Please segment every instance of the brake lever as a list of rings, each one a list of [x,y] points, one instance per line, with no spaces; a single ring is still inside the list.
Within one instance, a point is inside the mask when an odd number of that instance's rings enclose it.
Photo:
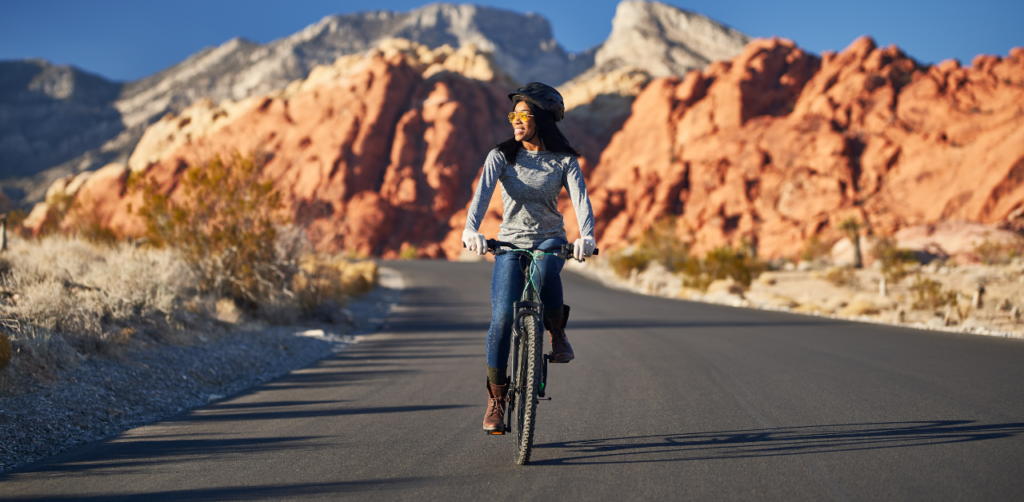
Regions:
[[[565,255],[555,255],[565,260],[571,259],[575,259],[574,252],[574,245],[570,243],[565,245],[561,248],[561,252]],[[599,254],[599,249],[595,248],[591,256],[595,256]],[[586,261],[586,256],[583,260],[577,260],[582,263]]]

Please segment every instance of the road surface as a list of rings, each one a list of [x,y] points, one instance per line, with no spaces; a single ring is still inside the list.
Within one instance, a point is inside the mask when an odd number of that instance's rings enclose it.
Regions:
[[[568,272],[563,275],[567,301],[573,308],[567,331],[578,358],[570,364],[551,366],[548,392],[554,401],[539,403],[538,433],[531,466],[512,465],[511,436],[486,436],[480,428],[486,402],[484,340],[489,318],[490,264],[419,261],[387,264],[403,272],[408,288],[381,332],[331,358],[242,394],[0,476],[0,500],[135,500],[511,500],[1024,500],[1024,341],[890,327],[647,297],[611,290]]]

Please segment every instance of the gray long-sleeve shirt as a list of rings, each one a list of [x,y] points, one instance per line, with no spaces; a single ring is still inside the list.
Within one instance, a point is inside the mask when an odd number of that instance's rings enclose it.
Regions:
[[[531,247],[551,238],[565,238],[563,218],[557,207],[557,200],[563,186],[567,189],[578,219],[580,233],[584,236],[594,236],[594,215],[577,158],[573,155],[546,151],[532,152],[521,148],[514,163],[509,163],[496,147],[488,155],[471,205],[467,216],[466,229],[476,232],[485,215],[496,185],[500,181],[502,186],[503,218],[497,238],[525,248]]]

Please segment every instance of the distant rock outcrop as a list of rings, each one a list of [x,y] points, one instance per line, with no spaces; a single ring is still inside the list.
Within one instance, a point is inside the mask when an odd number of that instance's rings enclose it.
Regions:
[[[471,183],[488,151],[499,138],[496,133],[506,130],[507,79],[489,56],[468,45],[456,51],[446,46],[434,50],[406,41],[390,41],[365,56],[339,59],[334,65],[315,69],[307,80],[266,96],[215,106],[203,101],[177,116],[167,116],[148,130],[131,159],[131,167],[114,163],[90,176],[73,192],[61,192],[75,201],[63,222],[65,229],[95,223],[125,234],[141,234],[141,221],[129,208],[142,206],[138,195],[126,189],[129,172],[135,170],[156,181],[174,197],[180,196],[177,183],[186,165],[198,165],[216,155],[254,152],[268,159],[263,174],[281,191],[290,218],[305,229],[318,249],[329,251],[345,250],[394,257],[413,245],[421,256],[442,257],[439,243],[449,231],[449,218],[468,203],[474,188]]]
[[[581,76],[586,80],[591,74],[606,73],[616,69],[631,67],[644,71],[654,78],[681,75],[695,69],[702,69],[714,61],[730,59],[740,53],[751,37],[700,14],[658,2],[638,0],[625,0],[618,5],[612,24],[613,28],[609,38],[595,51],[594,66]]]
[[[55,66],[41,60],[0,62],[0,160],[0,178],[35,174],[41,166],[52,166],[79,155],[85,150],[98,148],[125,128],[114,102],[121,91],[121,84],[111,82],[69,66]]]
[[[978,56],[969,69],[950,61],[924,68],[894,47],[878,48],[870,38],[860,38],[840,54],[826,53],[819,60],[785,40],[755,40],[733,61],[711,64],[706,71],[652,81],[637,98],[630,118],[612,140],[590,178],[601,247],[620,246],[666,214],[681,217],[680,236],[693,242],[696,253],[725,244],[756,243],[760,256],[796,256],[812,235],[833,241],[841,236],[837,223],[852,216],[884,236],[906,227],[957,219],[992,224],[1018,214],[1024,205],[1024,49],[1013,49],[1008,57]]]
[[[612,22],[613,28],[609,38],[595,50],[593,66],[560,87],[568,110],[566,121],[567,130],[581,139],[579,147],[589,158],[596,158],[630,113],[633,100],[652,78],[682,75],[692,70],[701,70],[714,61],[731,59],[742,52],[750,37],[702,15],[658,2],[635,0],[626,0],[619,4]]]

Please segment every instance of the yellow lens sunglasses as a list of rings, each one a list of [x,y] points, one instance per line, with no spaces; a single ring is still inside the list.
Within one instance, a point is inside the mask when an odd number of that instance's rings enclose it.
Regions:
[[[529,121],[529,119],[534,116],[528,112],[524,111],[520,111],[516,112],[509,112],[508,117],[510,123],[514,123],[516,117],[518,116],[521,121],[525,123]]]

